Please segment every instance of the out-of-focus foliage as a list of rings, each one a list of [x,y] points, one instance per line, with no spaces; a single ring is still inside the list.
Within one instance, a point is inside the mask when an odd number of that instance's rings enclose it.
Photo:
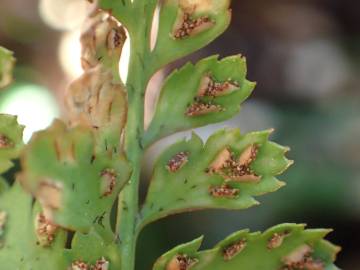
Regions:
[[[12,52],[0,46],[0,89],[3,88],[11,83],[12,79],[12,75],[13,69],[15,63],[15,59]]]
[[[119,192],[126,182],[131,172],[128,162],[121,154],[111,152],[101,153],[97,152],[95,146],[95,137],[90,128],[80,126],[69,130],[62,122],[56,120],[50,128],[35,134],[23,153],[21,158],[23,171],[21,178],[23,185],[40,201],[48,217],[52,217],[53,222],[66,228],[77,231],[88,232],[95,220],[101,216],[105,221],[100,224],[108,228],[109,215],[113,204]]]
[[[0,172],[1,174],[13,166],[12,160],[18,158],[20,154],[23,147],[22,135],[24,127],[18,124],[16,116],[12,116],[3,114],[0,114]]]

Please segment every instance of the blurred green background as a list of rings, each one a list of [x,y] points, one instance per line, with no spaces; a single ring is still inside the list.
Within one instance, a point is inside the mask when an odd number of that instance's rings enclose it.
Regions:
[[[215,129],[225,126],[235,126],[247,131],[274,127],[276,131],[271,139],[291,147],[290,158],[295,160],[295,164],[281,179],[287,181],[287,186],[278,192],[260,198],[261,205],[245,211],[205,211],[170,217],[149,226],[141,235],[139,241],[137,269],[150,269],[154,260],[169,248],[205,234],[204,248],[211,246],[232,232],[244,228],[262,230],[281,222],[294,222],[307,223],[309,227],[335,228],[329,239],[343,247],[337,263],[342,269],[360,270],[360,234],[357,230],[360,226],[360,0],[234,0],[232,5],[233,13],[233,23],[224,35],[206,48],[170,66],[153,82],[148,95],[147,111],[150,116],[161,80],[172,68],[182,65],[186,61],[194,61],[206,56],[217,53],[222,56],[241,53],[248,58],[249,79],[258,82],[257,89],[244,106],[240,115],[224,123],[196,130],[205,140]],[[0,93],[0,111],[19,115],[19,120],[26,125],[25,140],[29,138],[32,132],[45,127],[63,111],[62,100],[67,84],[81,73],[79,57],[79,30],[89,8],[84,0],[0,0],[0,44],[14,51],[17,61],[14,84]],[[161,149],[181,136],[188,136],[188,131],[166,139],[152,146],[145,157],[144,164],[142,195],[146,192],[152,162]]]

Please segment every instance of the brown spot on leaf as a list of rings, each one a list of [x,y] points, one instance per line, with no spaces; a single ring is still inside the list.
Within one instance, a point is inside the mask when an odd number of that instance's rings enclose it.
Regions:
[[[57,226],[49,220],[47,219],[43,213],[40,213],[36,215],[35,220],[35,225],[36,235],[40,245],[43,246],[49,246],[54,241],[56,232],[58,228],[58,226]]]
[[[325,268],[325,266],[323,262],[319,260],[315,260],[311,258],[308,258],[305,263],[305,265],[304,263],[305,269],[310,270],[324,270]]]
[[[202,96],[200,97],[206,96],[213,97],[222,96],[231,93],[236,90],[239,89],[239,85],[237,82],[230,80],[230,79],[225,82],[216,82],[212,76],[210,75],[206,75],[201,81],[198,93],[198,96]]]
[[[231,188],[230,186],[226,185],[222,185],[220,186],[216,186],[210,187],[209,191],[210,195],[216,198],[236,198],[239,194],[240,190],[235,188]]]
[[[312,256],[313,249],[309,246],[310,245],[304,244],[291,253],[283,259],[284,266],[283,264],[282,270],[297,270],[301,269],[308,270],[324,270],[325,266],[323,262],[319,260],[314,259]]]
[[[240,253],[246,246],[247,242],[243,239],[229,245],[223,249],[223,257],[225,261],[229,261],[230,260]]]
[[[198,262],[198,259],[192,258],[186,255],[182,255],[178,254],[173,258],[171,259],[166,268],[166,270],[188,270]]]
[[[268,241],[267,248],[270,249],[274,249],[280,247],[282,245],[284,238],[289,234],[286,232],[284,233],[274,233],[270,239]]]
[[[194,18],[192,13],[182,10],[180,13],[176,23],[175,24],[173,32],[173,35],[175,39],[183,39],[189,36],[192,36],[200,33],[213,27],[215,23],[209,16],[201,16],[197,18]]]
[[[125,31],[122,27],[115,25],[114,25],[112,29],[109,32],[107,38],[107,48],[110,50],[115,50],[119,48],[122,49],[126,39],[126,35]]]
[[[13,146],[13,142],[6,136],[2,134],[0,134],[0,149],[8,148]]]
[[[232,156],[231,152],[228,148],[224,148],[217,156],[210,166],[210,172],[216,172],[220,171],[228,160],[231,160],[231,156]]]
[[[299,247],[287,256],[284,259],[285,264],[291,265],[302,261],[311,254],[312,250],[312,248],[308,245],[305,244]]]
[[[90,268],[92,270],[108,270],[109,268],[109,261],[107,261],[103,256],[101,259],[96,261],[95,265]]]
[[[88,264],[82,261],[78,260],[76,261],[74,261],[71,265],[71,266],[69,270],[90,270]]]
[[[210,103],[196,101],[188,107],[185,113],[186,116],[190,116],[191,117],[196,116],[205,115],[209,113],[218,112],[223,111],[223,108],[219,105],[217,105]]]
[[[62,187],[61,183],[52,181],[51,180],[47,180],[40,183],[37,191],[36,192],[36,197],[38,198],[44,209],[44,213],[47,218],[51,220],[53,216],[53,212],[57,210],[61,207],[63,187]]]
[[[182,168],[188,161],[188,158],[189,152],[186,152],[182,151],[173,156],[168,162],[166,168],[171,172],[175,172]]]
[[[101,182],[100,187],[101,196],[106,196],[104,197],[111,195],[116,185],[117,174],[116,173],[114,169],[104,169],[100,174],[101,178],[100,179]]]
[[[240,156],[238,161],[239,165],[248,166],[255,160],[258,152],[258,146],[252,144],[245,149]]]
[[[250,145],[249,147],[245,149],[237,160],[235,156],[228,148],[226,148],[220,152],[210,166],[209,171],[212,173],[216,173],[222,176],[225,180],[229,181],[244,182],[256,182],[260,181],[261,177],[256,174],[250,167],[251,163],[255,160],[258,151],[258,147],[254,145]]]

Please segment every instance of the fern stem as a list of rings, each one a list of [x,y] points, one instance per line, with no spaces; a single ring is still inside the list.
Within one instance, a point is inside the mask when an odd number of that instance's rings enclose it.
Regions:
[[[126,85],[128,96],[128,115],[125,133],[125,150],[127,157],[131,164],[133,170],[132,175],[128,183],[119,196],[119,200],[117,222],[117,233],[119,237],[119,244],[121,259],[121,269],[126,270],[133,270],[135,267],[135,258],[137,237],[139,233],[137,221],[139,210],[139,191],[141,162],[143,156],[144,148],[142,144],[142,140],[144,131],[144,101],[146,86],[152,74],[147,65],[150,48],[150,37],[152,18],[157,2],[157,0],[137,1],[132,10],[133,14],[145,17],[145,22],[137,22],[136,17],[132,17],[133,22],[128,29],[130,35],[131,49],[128,77]]]
[[[122,269],[130,270],[134,269],[137,233],[135,230],[139,204],[138,192],[140,179],[140,166],[143,153],[143,148],[141,144],[141,139],[143,134],[144,112],[144,96],[146,85],[148,80],[144,68],[145,42],[142,29],[138,29],[131,38],[131,52],[129,68],[128,80],[126,84],[128,93],[128,103],[129,107],[127,124],[125,134],[125,150],[128,160],[131,162],[133,171],[130,180],[119,196],[118,217],[117,232],[119,239]]]

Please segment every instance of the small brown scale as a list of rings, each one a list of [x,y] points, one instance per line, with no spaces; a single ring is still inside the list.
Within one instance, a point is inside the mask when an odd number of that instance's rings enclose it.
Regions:
[[[197,116],[207,114],[213,112],[219,112],[223,110],[223,108],[219,105],[203,102],[195,102],[188,107],[185,113],[185,115],[192,117],[193,116]]]
[[[239,194],[240,190],[235,188],[233,188],[228,185],[223,185],[219,186],[214,186],[209,188],[209,191],[210,195],[216,198],[236,198]]]
[[[290,233],[286,232],[283,232],[285,233],[274,233],[270,239],[268,241],[267,248],[271,250],[277,248],[281,246],[285,237]]]
[[[54,212],[60,208],[62,203],[62,193],[63,191],[62,184],[58,182],[56,182],[50,179],[45,179],[41,182],[40,182],[39,186],[36,192],[36,197],[39,198],[43,208],[45,216],[50,219],[52,219]]]
[[[186,12],[183,16],[183,22],[181,26],[176,30],[175,29],[174,38],[178,39],[182,39],[191,35],[194,31],[195,30],[205,24],[212,24],[211,20],[208,16],[204,16],[196,19],[192,19],[190,14]]]
[[[255,160],[258,153],[258,146],[256,145],[252,145],[244,151],[244,156],[240,156],[240,161],[239,159],[240,164],[247,166],[248,166]],[[248,151],[250,152],[249,156],[245,153]]]
[[[226,161],[226,162],[223,167],[223,171],[226,172],[226,176],[231,177],[229,178],[233,179],[239,176],[249,175],[253,173],[252,172],[250,168],[244,165],[240,165],[235,161],[233,159]]]
[[[325,266],[324,263],[318,260],[315,260],[311,258],[310,258],[305,262],[304,266],[305,268],[303,269],[312,270],[325,270]]]
[[[74,261],[72,264],[70,269],[68,270],[89,270],[89,268],[88,264],[85,263],[81,261]]]
[[[319,260],[315,260],[311,255],[312,254],[312,250],[309,246],[305,245],[304,245],[290,255],[286,258],[285,257],[284,266],[280,269],[283,270],[325,270],[325,266],[323,262]]]
[[[201,87],[199,94],[200,96],[204,96],[215,97],[223,95],[231,91],[239,88],[239,84],[238,83],[231,80],[229,80],[225,82],[216,82],[212,76],[208,75],[203,80],[203,84],[205,84],[204,88]]]
[[[286,265],[280,270],[325,270],[325,267],[323,262],[314,260],[314,259],[310,257],[307,257],[302,261],[287,265]]]
[[[186,255],[180,255],[178,254],[169,262],[166,268],[166,270],[188,270],[198,262],[198,260],[193,258],[191,258]]]
[[[232,159],[228,161],[225,165],[224,169],[230,169],[230,178],[234,178],[235,179],[239,176],[251,175],[256,176],[257,176],[254,172],[250,167],[251,163],[255,160],[258,152],[258,147],[253,145],[251,147],[250,145],[250,154],[248,157],[244,157],[240,156],[240,160],[239,161],[235,161],[234,157],[232,155]],[[244,151],[245,155],[247,151],[249,151],[248,149]]]
[[[8,137],[2,134],[0,134],[0,149],[5,148],[12,146],[12,143]]]
[[[175,172],[182,168],[188,161],[188,158],[189,152],[182,151],[173,156],[168,162],[166,168],[171,172]]]
[[[123,37],[124,35],[123,31],[120,31],[121,28],[114,28],[110,30],[107,37],[107,43],[106,45],[108,49],[113,50],[115,49],[123,46],[123,43],[125,38]]]
[[[227,180],[231,180],[241,182],[256,182],[260,180],[260,177],[249,167],[255,159],[258,153],[258,146],[254,145],[250,145],[249,147],[245,149],[237,160],[234,154],[228,149],[226,149],[221,152],[217,158],[210,167],[209,171],[213,173],[218,173],[223,176]],[[217,163],[221,162],[221,164]]]
[[[190,105],[187,109],[185,115],[189,117],[202,115],[214,112],[218,112],[226,110],[222,106],[214,104],[208,101],[202,101],[201,98],[204,97],[215,97],[223,95],[228,93],[236,89],[238,89],[239,85],[237,83],[230,80],[222,83],[218,82],[215,82],[213,78],[209,75],[205,76],[200,83],[200,87],[197,96],[194,98],[195,102]]]
[[[223,257],[225,261],[229,261],[230,260],[240,253],[246,246],[247,243],[246,240],[243,239],[239,241],[224,248],[223,251]]]
[[[108,270],[109,268],[109,262],[103,258],[99,260],[95,263],[95,265],[90,267],[91,270]]]
[[[56,232],[58,228],[58,227],[49,220],[47,219],[43,213],[39,213],[36,217],[36,231],[37,235],[40,245],[44,246],[48,246],[54,241]]]
[[[101,258],[101,259],[96,261],[95,265],[90,265],[82,261],[76,260],[78,261],[74,261],[69,269],[70,270],[108,270],[109,268],[109,263],[105,258]]]
[[[106,196],[104,197],[111,195],[115,187],[116,183],[117,174],[116,174],[115,170],[111,169],[105,169],[100,173],[102,183],[101,184],[101,192],[102,196]]]

